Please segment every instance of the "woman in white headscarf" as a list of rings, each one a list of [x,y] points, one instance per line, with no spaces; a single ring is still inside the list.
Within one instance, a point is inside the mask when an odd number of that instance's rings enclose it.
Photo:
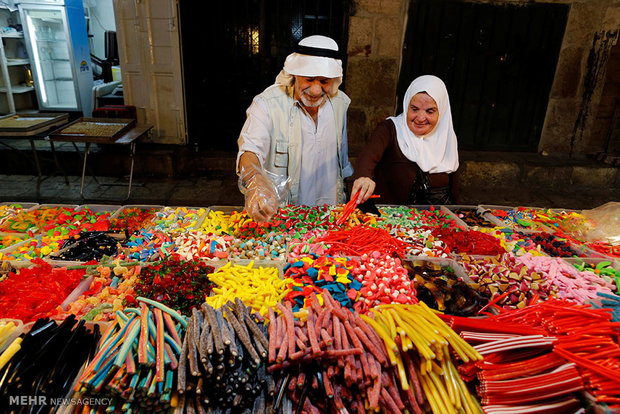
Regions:
[[[358,203],[363,203],[375,192],[379,195],[382,204],[454,204],[453,174],[458,168],[459,164],[456,135],[453,128],[449,99],[446,87],[442,80],[433,75],[424,75],[415,79],[406,91],[403,101],[403,113],[395,117],[390,117],[378,124],[369,141],[358,157],[355,168],[355,179],[350,196],[354,197],[359,190]]]

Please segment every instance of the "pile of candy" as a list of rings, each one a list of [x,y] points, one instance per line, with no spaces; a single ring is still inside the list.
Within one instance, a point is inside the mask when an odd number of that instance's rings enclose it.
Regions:
[[[577,411],[583,404],[580,393],[587,390],[601,410],[619,408],[617,331],[619,320],[620,249],[607,241],[585,241],[576,228],[595,225],[591,222],[578,224],[576,214],[526,208],[494,209],[480,215],[475,206],[378,206],[378,214],[364,213],[353,204],[333,206],[284,206],[266,223],[255,223],[242,208],[140,207],[37,206],[26,210],[13,204],[0,209],[0,318],[0,399],[22,390],[33,395],[68,396],[81,402],[79,412],[177,411],[182,412],[371,412],[403,413]],[[490,212],[506,222],[494,227]]]

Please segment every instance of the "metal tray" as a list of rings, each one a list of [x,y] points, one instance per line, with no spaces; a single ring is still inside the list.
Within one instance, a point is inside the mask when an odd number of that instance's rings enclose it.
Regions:
[[[69,113],[38,113],[36,114],[18,114],[8,115],[0,117],[0,133],[6,132],[23,133],[30,133],[41,132],[46,129],[68,121]],[[18,125],[19,123],[23,123],[23,125]]]
[[[51,140],[61,141],[102,142],[112,142],[119,138],[129,130],[136,124],[136,119],[116,118],[80,118],[72,122],[53,132],[49,136]],[[87,127],[87,123],[94,123],[104,125],[122,124],[122,127],[111,133],[94,134],[92,131],[84,130],[86,132],[76,132],[66,131],[70,128],[83,123],[85,128]]]

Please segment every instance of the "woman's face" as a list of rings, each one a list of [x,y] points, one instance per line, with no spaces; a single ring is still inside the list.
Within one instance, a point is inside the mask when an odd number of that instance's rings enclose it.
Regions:
[[[436,101],[425,92],[420,92],[413,96],[410,102],[407,114],[407,123],[410,130],[417,136],[424,136],[430,133],[435,127],[439,119],[439,112]]]

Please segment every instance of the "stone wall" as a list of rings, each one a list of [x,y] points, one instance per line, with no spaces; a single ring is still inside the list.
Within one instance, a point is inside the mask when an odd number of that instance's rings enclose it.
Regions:
[[[539,150],[550,153],[590,154],[602,151],[611,123],[605,129],[595,125],[595,119],[598,113],[606,78],[607,70],[618,71],[618,66],[612,67],[609,59],[613,46],[617,43],[620,26],[620,0],[591,0],[589,1],[570,2],[570,12],[557,66],[539,146]]]
[[[611,109],[618,96],[617,78],[620,67],[612,64],[611,52],[618,39],[620,22],[620,0],[546,0],[539,3],[561,3],[570,5],[566,29],[559,57],[539,144],[539,152],[562,154],[588,154],[602,151],[620,111]],[[379,120],[394,114],[396,106],[396,93],[409,0],[357,0],[355,14],[350,17],[346,90],[352,100],[349,112],[349,132],[350,152],[353,158],[366,141]],[[507,0],[506,3],[528,3],[521,0]]]
[[[352,101],[349,111],[348,127],[350,154],[354,157],[367,140],[370,133],[379,121],[394,114],[396,90],[400,68],[401,55],[408,1],[404,0],[357,0],[355,15],[350,17],[349,30],[348,57],[346,79],[346,90]]]
[[[612,48],[611,54],[609,57],[608,66],[601,98],[592,130],[592,136],[602,141],[603,152],[611,154],[620,154],[620,44],[616,43]]]

